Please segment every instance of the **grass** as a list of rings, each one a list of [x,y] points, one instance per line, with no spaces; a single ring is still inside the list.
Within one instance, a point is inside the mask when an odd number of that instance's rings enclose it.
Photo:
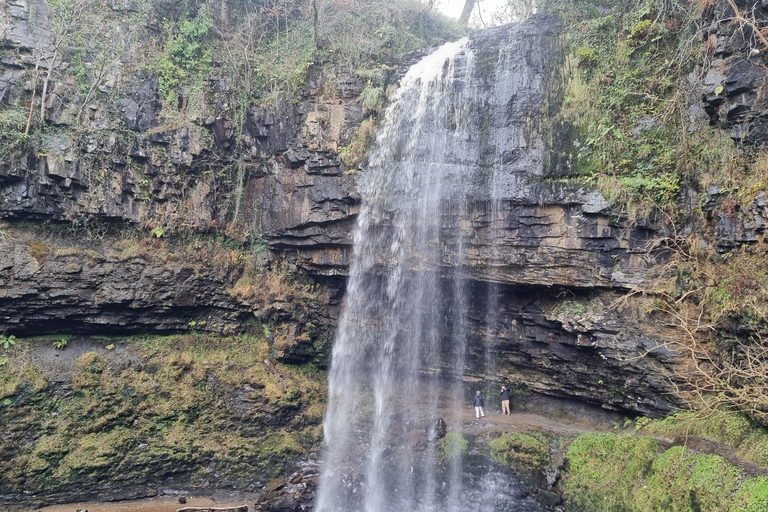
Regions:
[[[662,510],[686,512],[727,512],[764,510],[768,502],[768,481],[765,477],[747,478],[742,471],[718,455],[695,453],[679,445],[663,451],[658,441],[650,437],[608,433],[588,433],[578,437],[568,448],[569,476],[565,484],[565,490],[573,509],[594,512],[652,512]]]
[[[690,411],[679,412],[664,419],[651,421],[641,427],[641,431],[650,434],[657,434],[665,436],[701,436],[709,438],[735,448],[739,456],[758,465],[768,468],[768,429],[754,422],[744,415],[734,412],[721,409],[717,409],[701,413]]]

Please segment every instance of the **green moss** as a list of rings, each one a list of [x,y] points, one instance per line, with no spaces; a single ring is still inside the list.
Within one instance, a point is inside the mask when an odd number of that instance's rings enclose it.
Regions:
[[[550,465],[551,461],[551,456],[549,448],[547,444],[539,439],[528,434],[514,433],[516,434],[507,435],[491,440],[489,443],[492,458],[502,464],[512,466],[521,471],[531,471],[540,470]]]
[[[673,510],[677,511],[700,510],[716,511],[727,510],[733,496],[740,486],[743,479],[741,472],[720,456],[705,454],[696,454],[681,446],[677,446],[666,451],[654,460],[646,485],[638,490],[638,502],[642,503],[641,510]]]
[[[768,477],[758,477],[749,479],[745,482],[733,498],[729,506],[729,510],[736,512],[765,512],[768,508]]]
[[[280,430],[258,438],[246,438],[231,434],[213,437],[207,447],[221,453],[221,471],[226,477],[238,480],[245,480],[256,471],[268,479],[276,477],[285,465],[304,452],[304,450],[294,435],[284,430]]]
[[[570,476],[565,488],[570,500],[576,510],[595,511],[633,510],[635,486],[643,485],[647,474],[660,448],[657,440],[647,437],[623,436],[605,433],[589,433],[578,437],[569,447],[567,452]]]
[[[210,468],[234,481],[248,482],[256,478],[270,478],[321,441],[325,396],[325,373],[310,365],[291,367],[272,362],[267,366],[264,361],[265,340],[251,337],[171,336],[108,340],[112,343],[128,343],[145,358],[143,363],[116,370],[110,366],[111,351],[102,356],[93,351],[82,355],[73,369],[73,393],[66,397],[48,395],[40,369],[14,356],[0,376],[0,381],[9,393],[0,404],[0,422],[7,427],[0,441],[0,482],[12,489],[30,488],[36,492],[54,493],[78,485],[128,485],[154,481],[170,475],[187,475],[193,483],[208,480]],[[48,339],[34,342],[49,346]],[[39,439],[29,435],[39,431]]]
[[[644,432],[666,435],[680,436],[693,435],[704,436],[736,448],[738,454],[745,459],[762,466],[768,468],[768,429],[755,423],[743,414],[731,411],[718,409],[708,410],[706,414],[702,414],[690,411],[680,412],[663,419],[648,422],[642,428]]]
[[[15,358],[7,361],[2,367],[2,371],[0,371],[0,411],[4,407],[10,406],[13,401],[9,402],[5,400],[23,393],[28,394],[33,394],[44,390],[48,387],[48,382],[41,368],[25,362],[13,365]]]
[[[469,450],[470,445],[468,439],[460,433],[456,432],[448,432],[444,438],[440,440],[439,447],[443,460],[447,462],[458,455]]]
[[[695,453],[681,445],[662,452],[658,442],[652,438],[627,435],[589,433],[578,437],[568,449],[569,478],[564,486],[573,510],[589,512],[655,512],[659,511],[684,512],[758,511],[768,503],[768,477],[746,479],[742,471],[718,455]]]
[[[56,478],[63,478],[72,477],[71,473],[75,473],[80,475],[97,473],[114,465],[123,451],[127,448],[132,438],[131,432],[123,427],[109,431],[82,435],[71,445],[71,449],[63,459],[55,474]]]

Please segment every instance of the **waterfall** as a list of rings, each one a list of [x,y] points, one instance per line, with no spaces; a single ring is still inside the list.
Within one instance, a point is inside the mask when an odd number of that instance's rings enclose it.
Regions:
[[[493,327],[496,289],[490,284],[481,293],[472,288],[467,271],[476,265],[476,229],[484,228],[491,238],[499,238],[498,224],[520,188],[522,177],[542,169],[543,151],[540,140],[532,136],[528,112],[542,97],[543,72],[525,52],[530,43],[519,30],[505,28],[445,45],[413,66],[402,79],[377,136],[376,147],[363,174],[362,204],[354,236],[354,252],[345,301],[332,354],[328,408],[324,425],[326,448],[317,505],[319,512],[352,511],[380,512],[391,511],[540,510],[535,502],[502,506],[512,482],[485,469],[467,477],[467,468],[475,463],[460,454],[444,462],[435,433],[439,418],[452,430],[475,418],[470,400],[484,375],[467,375],[466,364],[474,357],[474,366],[491,370],[496,364],[489,352],[471,348],[468,340],[485,334],[471,331],[470,316],[480,293],[490,309],[479,313],[485,324]],[[494,241],[491,258],[504,259],[502,248]]]

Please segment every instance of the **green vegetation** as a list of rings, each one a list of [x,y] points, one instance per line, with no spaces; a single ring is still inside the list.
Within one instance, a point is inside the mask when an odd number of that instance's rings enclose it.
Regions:
[[[346,3],[320,0],[319,5],[318,46],[324,56],[348,70],[357,70],[359,75],[365,75],[363,70],[370,67],[372,63],[379,62],[389,57],[400,57],[416,50],[436,46],[444,42],[457,39],[463,35],[464,29],[457,22],[433,13],[425,13],[423,4],[410,0],[400,0],[392,2],[370,2],[362,0],[352,0]]]
[[[702,436],[719,442],[735,448],[739,456],[758,465],[768,468],[768,429],[755,423],[743,414],[738,413],[724,409],[707,409],[705,413],[698,413],[691,411],[680,412],[663,419],[650,421],[640,426],[642,432],[667,436]]]
[[[543,469],[551,464],[550,450],[547,443],[531,435],[519,433],[514,434],[506,435],[492,440],[488,443],[491,451],[491,457],[499,463],[516,468],[517,470],[529,472]]]
[[[635,487],[641,485],[643,478],[648,472],[660,448],[656,440],[646,437],[621,436],[613,434],[589,433],[576,438],[568,449],[569,478],[565,488],[575,509],[593,512],[601,511],[630,510],[634,500]]]
[[[339,154],[342,161],[354,172],[365,159],[375,138],[376,130],[379,125],[375,117],[370,117],[361,123],[359,130],[354,136],[350,144],[340,149]]]
[[[568,56],[564,69],[567,86],[562,114],[565,121],[573,124],[578,142],[568,157],[576,178],[599,186],[604,195],[629,210],[631,214],[646,214],[651,208],[674,209],[682,185],[688,177],[686,166],[694,164],[696,148],[681,125],[680,112],[686,107],[679,94],[678,84],[696,63],[695,53],[680,53],[681,45],[690,44],[686,26],[664,23],[669,19],[690,18],[689,7],[674,3],[670,9],[653,0],[640,4],[613,2],[610,13],[599,15],[592,6],[578,1],[561,3],[553,7],[569,20],[565,40]]]
[[[13,335],[9,335],[3,334],[1,335],[0,336],[0,345],[3,349],[7,351],[8,350],[13,346],[15,345],[15,336]]]
[[[450,461],[454,457],[469,450],[470,444],[468,439],[460,433],[456,432],[448,432],[444,438],[439,441],[439,449],[444,462]]]
[[[714,184],[727,187],[733,184],[740,194],[754,196],[755,187],[764,186],[761,170],[764,166],[760,152],[736,147],[727,133],[717,128],[702,126],[691,133],[685,113],[687,108],[686,77],[702,59],[701,42],[694,30],[707,3],[648,0],[640,3],[606,2],[601,15],[589,2],[574,0],[567,2],[545,3],[544,9],[559,13],[567,22],[562,39],[568,57],[555,82],[566,84],[561,120],[573,128],[574,141],[561,157],[565,158],[571,171],[567,178],[596,185],[605,196],[627,212],[633,219],[659,209],[674,217],[678,214],[680,191],[686,186],[700,189]]]
[[[574,510],[589,512],[652,512],[662,510],[685,512],[764,510],[768,503],[768,478],[746,478],[740,469],[732,465],[720,456],[694,453],[682,446],[676,446],[665,451],[655,439],[624,434],[590,433],[578,437],[568,448],[569,477],[564,487]]]
[[[577,315],[575,316],[583,315],[587,309],[584,303],[573,299],[564,299],[555,306],[552,312],[552,316],[557,316],[566,314],[569,315]]]
[[[275,362],[265,363],[269,349],[265,339],[249,335],[229,337],[195,335],[191,336],[163,336],[104,339],[104,344],[119,345],[108,352],[87,352],[79,357],[72,371],[72,396],[54,394],[40,368],[27,362],[24,350],[14,352],[0,374],[0,422],[10,426],[0,442],[0,472],[9,488],[54,491],[76,485],[139,484],[166,476],[184,474],[196,483],[211,479],[213,470],[225,479],[242,482],[272,478],[299,455],[311,450],[320,441],[325,398],[325,374],[311,366],[292,367]],[[110,364],[117,358],[131,357],[132,365]],[[42,340],[18,342],[28,348],[31,343],[51,343]],[[24,432],[37,431],[40,436],[31,438]]]
[[[210,49],[206,48],[205,39],[213,25],[213,18],[209,15],[206,6],[198,10],[197,15],[191,19],[184,19],[174,24],[166,20],[165,29],[168,36],[165,46],[165,55],[156,63],[155,68],[160,84],[160,91],[167,101],[172,102],[179,86],[187,81],[197,83],[207,80],[212,57]]]
[[[259,102],[272,104],[295,99],[300,88],[304,86],[308,70],[311,65],[315,50],[312,28],[308,20],[288,27],[281,38],[267,41],[260,46],[253,58],[254,66],[253,89]]]
[[[27,119],[29,113],[27,109],[20,107],[14,107],[0,109],[0,159],[16,150],[23,149],[29,140],[29,136],[25,134]]]

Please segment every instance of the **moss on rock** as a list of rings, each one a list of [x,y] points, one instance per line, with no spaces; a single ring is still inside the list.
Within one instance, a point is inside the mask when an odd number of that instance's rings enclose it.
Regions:
[[[489,446],[491,450],[491,455],[493,459],[502,464],[510,466],[522,471],[535,471],[543,469],[551,464],[551,457],[550,450],[547,444],[539,439],[531,435],[519,433],[509,435],[505,435],[490,441]]]
[[[325,400],[325,374],[315,368],[294,368],[264,359],[266,341],[249,336],[227,337],[196,335],[109,340],[121,345],[118,349],[88,351],[75,360],[67,386],[48,386],[42,369],[30,363],[22,351],[11,359],[1,379],[3,393],[0,405],[0,424],[7,432],[0,441],[0,495],[20,495],[27,490],[37,497],[58,495],[97,497],[110,488],[131,489],[159,485],[171,477],[176,485],[215,485],[219,481],[236,488],[273,479],[288,465],[313,448],[322,439],[318,424],[322,418]],[[131,364],[120,362],[116,352],[131,353]]]
[[[587,512],[652,512],[661,510],[679,512],[726,512],[766,510],[765,506],[768,501],[768,481],[765,477],[747,478],[742,471],[719,455],[696,453],[683,446],[676,446],[664,451],[657,440],[649,437],[607,433],[589,433],[578,437],[568,448],[569,476],[565,488],[572,510]]]

